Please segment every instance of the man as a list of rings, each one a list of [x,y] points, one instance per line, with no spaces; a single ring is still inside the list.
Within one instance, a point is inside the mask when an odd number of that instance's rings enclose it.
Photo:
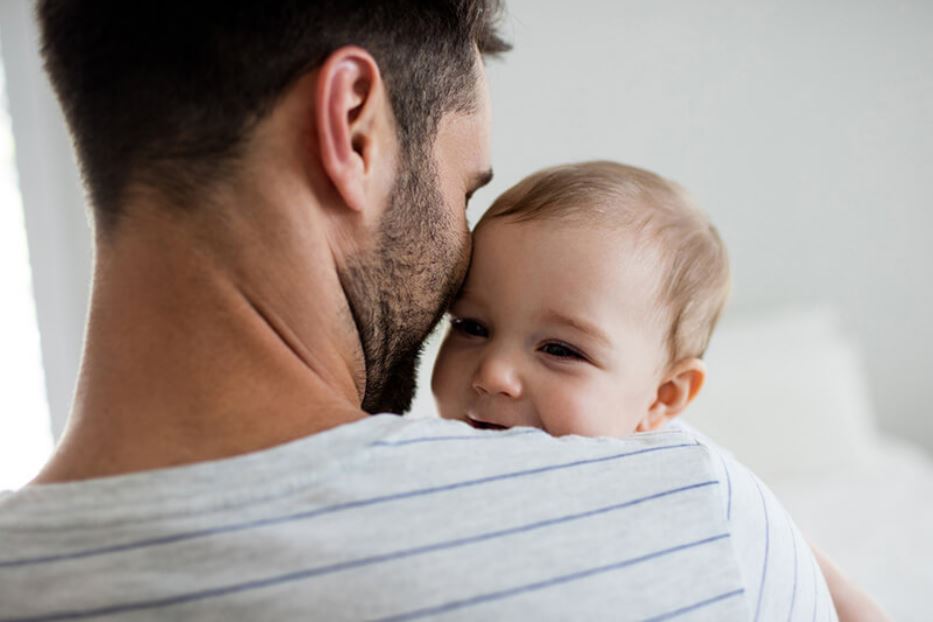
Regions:
[[[69,425],[54,455],[32,485],[0,500],[0,620],[143,619],[411,619],[440,616],[464,618],[666,618],[685,614],[719,620],[834,617],[822,577],[785,513],[749,473],[680,431],[625,441],[558,439],[531,432],[481,433],[456,422],[396,418],[410,403],[419,348],[463,278],[470,253],[464,210],[471,194],[490,179],[488,98],[482,58],[508,49],[495,30],[499,7],[491,0],[132,2],[89,0],[40,0],[38,10],[47,67],[69,121],[94,210],[97,247],[93,294],[81,377]]]

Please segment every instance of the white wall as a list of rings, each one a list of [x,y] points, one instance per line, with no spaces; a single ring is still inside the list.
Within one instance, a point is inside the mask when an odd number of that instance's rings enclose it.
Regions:
[[[933,4],[928,0],[647,0],[601,1],[509,0],[515,50],[503,62],[489,65],[494,111],[494,184],[475,198],[473,216],[478,216],[495,195],[535,168],[572,160],[608,158],[645,166],[686,185],[719,226],[732,255],[735,279],[732,313],[788,303],[830,302],[842,308],[845,326],[863,345],[873,398],[883,428],[933,447],[933,424],[927,390],[933,370],[933,120]],[[419,409],[430,407],[429,396],[420,395]]]
[[[32,3],[21,0],[1,0],[0,5],[0,26],[2,33],[3,56],[16,151],[16,158],[26,226],[52,431],[56,439],[60,436],[71,404],[80,357],[87,303],[91,261],[90,234],[84,210],[84,199],[73,157],[71,144],[60,110],[42,71],[38,52],[37,33],[32,18]]]

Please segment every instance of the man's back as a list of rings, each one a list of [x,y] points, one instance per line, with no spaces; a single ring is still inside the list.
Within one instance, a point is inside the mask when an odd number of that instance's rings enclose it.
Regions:
[[[533,429],[482,432],[454,422],[377,416],[266,451],[222,461],[78,483],[34,487],[0,499],[0,620],[143,619],[423,619],[653,619],[685,615],[692,619],[835,619],[829,598],[810,552],[782,509],[746,470],[697,440],[691,432],[677,429],[626,440],[553,438]]]

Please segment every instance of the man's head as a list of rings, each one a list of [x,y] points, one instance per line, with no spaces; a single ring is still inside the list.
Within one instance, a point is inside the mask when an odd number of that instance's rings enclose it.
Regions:
[[[343,221],[328,231],[341,288],[359,335],[365,374],[363,405],[368,410],[402,410],[410,400],[412,373],[421,343],[462,278],[468,250],[463,201],[488,172],[488,104],[481,57],[508,49],[495,30],[500,8],[496,0],[368,1],[246,0],[202,1],[39,0],[38,9],[46,65],[72,131],[95,216],[99,242],[105,245],[116,236],[140,196],[179,217],[223,209],[223,197],[243,190],[245,180],[261,185],[256,173],[260,139],[273,132],[284,153],[297,155],[281,165],[308,179],[290,207],[298,218],[306,195],[321,205],[322,218]],[[305,81],[312,85],[301,92],[307,106],[288,119],[298,122],[270,128],[270,118]]]
[[[332,52],[353,44],[367,50],[376,59],[391,100],[402,146],[422,150],[446,112],[470,109],[475,97],[474,50],[493,55],[508,49],[495,30],[500,4],[493,0],[378,1],[238,0],[187,2],[179,0],[40,0],[38,7],[46,65],[72,130],[99,227],[110,227],[119,219],[125,193],[140,185],[170,195],[180,209],[196,204],[211,181],[228,176],[255,126],[299,77],[323,65]]]
[[[653,429],[682,411],[699,391],[706,373],[701,358],[728,294],[729,272],[725,249],[716,231],[678,186],[646,171],[610,162],[593,162],[551,168],[532,175],[501,195],[479,223],[474,236],[474,256],[464,288],[452,307],[452,327],[435,366],[433,388],[442,417],[464,419],[481,427],[534,426],[559,434],[623,436],[637,430]]]

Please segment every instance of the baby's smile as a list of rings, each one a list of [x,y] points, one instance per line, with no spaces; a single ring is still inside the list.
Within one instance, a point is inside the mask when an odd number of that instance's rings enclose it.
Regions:
[[[470,425],[477,429],[481,429],[504,430],[509,428],[506,426],[482,420],[470,415],[465,415],[463,419]]]

